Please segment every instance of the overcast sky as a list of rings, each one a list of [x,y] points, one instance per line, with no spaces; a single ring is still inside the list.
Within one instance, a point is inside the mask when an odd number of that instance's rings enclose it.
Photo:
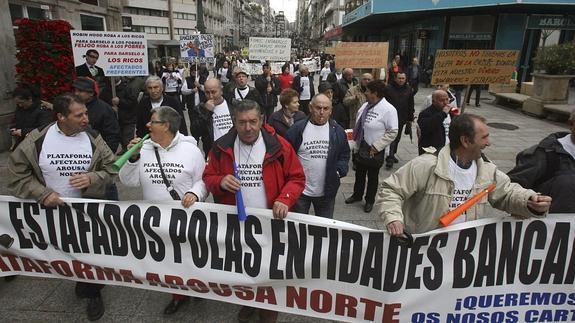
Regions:
[[[288,21],[293,22],[295,21],[295,19],[297,8],[297,0],[270,0],[270,7],[274,9],[276,12],[283,11]]]

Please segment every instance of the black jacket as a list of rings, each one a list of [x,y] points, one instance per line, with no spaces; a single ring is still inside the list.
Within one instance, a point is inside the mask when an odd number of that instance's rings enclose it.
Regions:
[[[236,86],[232,86],[234,87],[229,87],[224,93],[224,99],[227,101],[229,109],[230,109],[230,113],[234,113],[232,112],[235,102],[236,104],[237,100],[235,97]],[[260,107],[264,107],[261,100],[261,96],[258,90],[255,88],[248,85],[249,90],[248,94],[242,99],[247,99],[252,100],[258,103]]]
[[[358,84],[358,80],[354,77],[352,79],[352,83],[351,87],[343,77],[337,81],[337,86],[338,84],[340,91],[339,89],[340,96],[338,99],[339,102],[343,102],[343,97],[344,99],[345,95],[350,88],[357,85]]]
[[[120,129],[118,120],[116,114],[110,105],[100,99],[96,98],[86,105],[88,111],[89,123],[92,129],[100,134],[112,152],[116,152],[120,143]]]
[[[274,128],[277,134],[285,138],[287,132],[290,127],[285,120],[283,116],[284,112],[282,108],[281,110],[275,112],[271,114],[270,118],[268,120],[268,124]],[[297,111],[294,115],[294,124],[300,120],[305,119],[306,117],[305,113],[301,111]]]
[[[37,128],[43,127],[51,123],[54,119],[53,111],[49,109],[42,107],[40,100],[33,102],[32,106],[27,109],[18,108],[15,112],[13,121],[10,127],[11,128],[21,129],[21,135],[18,139],[14,148],[25,138],[28,133]]]
[[[303,88],[300,81],[301,79],[301,75],[296,75],[298,76],[295,76],[292,84],[292,88],[297,91],[300,95],[303,90]],[[309,80],[310,84],[310,99],[314,97],[315,95],[315,88],[313,82],[313,77],[310,75],[308,75]]]
[[[516,158],[516,166],[508,174],[512,181],[518,183],[522,186],[552,197],[552,201],[550,209],[550,213],[575,213],[575,159],[566,151],[558,140],[563,137],[571,134],[567,132],[560,132],[549,135],[538,144],[527,149],[519,153]]]
[[[409,85],[405,84],[403,86],[399,86],[394,80],[392,83],[386,86],[384,92],[384,96],[388,102],[394,106],[397,111],[398,115],[398,123],[400,126],[405,124],[407,122],[414,120],[414,101],[413,90]]]
[[[120,100],[118,110],[118,120],[121,125],[131,124],[135,124],[137,119],[136,116],[136,110],[138,103],[138,98],[141,92],[145,92],[145,79],[142,77],[136,77],[127,83],[123,81],[116,88],[117,95]]]
[[[137,115],[136,128],[136,135],[141,138],[149,132],[146,126],[146,124],[150,121],[152,105],[149,96],[146,96],[139,102],[136,115]],[[180,125],[179,132],[187,136],[188,132],[185,121],[184,115],[179,102],[176,97],[168,96],[164,95],[162,100],[161,106],[167,106],[171,107],[177,111],[180,115],[182,119]]]
[[[255,86],[261,96],[261,100],[264,107],[275,107],[278,102],[278,96],[281,90],[280,85],[279,79],[275,76],[272,75],[269,82],[263,74],[257,77],[255,81]],[[272,88],[271,93],[267,93],[268,84],[270,84]]]
[[[333,119],[329,119],[329,147],[326,168],[326,173],[324,191],[324,197],[332,197],[336,195],[340,184],[340,178],[345,177],[348,172],[348,167],[350,156],[350,150],[346,134],[343,128],[336,123]],[[302,142],[304,130],[310,118],[306,118],[295,123],[287,132],[286,137],[297,153]]]
[[[418,143],[419,149],[419,153],[422,154],[423,152],[422,148],[433,146],[439,151],[445,144],[446,132],[443,123],[448,114],[439,109],[439,110],[432,105],[420,112],[417,121],[420,128],[421,136]]]

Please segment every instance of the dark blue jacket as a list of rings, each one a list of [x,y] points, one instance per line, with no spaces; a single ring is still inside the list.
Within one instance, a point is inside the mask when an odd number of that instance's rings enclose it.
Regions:
[[[329,147],[326,168],[326,173],[324,191],[324,197],[332,197],[336,195],[340,184],[340,178],[346,176],[348,171],[348,165],[350,157],[350,150],[346,134],[343,128],[332,119],[329,119]],[[286,137],[297,153],[302,142],[304,130],[310,118],[306,118],[297,122],[289,128]]]

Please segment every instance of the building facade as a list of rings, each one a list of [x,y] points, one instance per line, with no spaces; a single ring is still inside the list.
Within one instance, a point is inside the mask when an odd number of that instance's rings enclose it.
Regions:
[[[431,63],[437,49],[500,49],[521,51],[517,67],[520,81],[529,81],[533,70],[532,59],[537,50],[545,41],[547,45],[574,40],[575,16],[567,14],[575,12],[575,2],[571,0],[526,0],[522,1],[510,0],[474,0],[430,1],[408,0],[389,2],[369,0],[371,1],[345,1],[346,14],[343,19],[343,40],[348,41],[373,41],[390,42],[388,57],[399,54],[408,62],[414,57],[419,58],[421,65]]]

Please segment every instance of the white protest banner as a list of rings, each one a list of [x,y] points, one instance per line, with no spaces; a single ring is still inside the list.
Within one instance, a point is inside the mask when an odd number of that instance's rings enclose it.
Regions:
[[[249,37],[249,59],[252,60],[287,61],[291,60],[290,59],[291,51],[291,38],[276,38],[254,37]]]
[[[74,62],[76,67],[86,64],[86,56],[93,56],[97,60],[95,66],[102,68],[105,76],[148,76],[148,63],[147,42],[145,33],[119,32],[97,31],[71,30],[70,32],[74,58]]]
[[[214,64],[214,51],[215,53],[214,39],[213,35],[209,34],[196,34],[192,35],[180,35],[180,50],[182,59],[188,60],[192,63],[207,63]]]
[[[246,72],[250,75],[259,75],[263,73],[262,65],[263,64],[259,63],[239,62],[238,65],[242,70]],[[272,74],[281,74],[281,67],[286,63],[284,62],[271,62],[270,65]]]
[[[403,246],[383,232],[328,219],[293,213],[284,220],[273,220],[270,210],[247,209],[248,219],[242,222],[238,220],[235,207],[203,203],[184,210],[177,201],[151,203],[130,201],[118,202],[66,198],[67,206],[47,209],[35,202],[0,196],[0,242],[8,235],[15,240],[10,248],[0,247],[0,276],[19,275],[59,278],[141,288],[193,296],[334,320],[393,322],[508,322],[573,321],[575,317],[575,251],[575,215],[555,215],[542,219],[519,220],[511,218],[496,218],[464,223],[416,236],[411,247]]]
[[[314,57],[312,58],[304,58],[301,64],[302,64],[307,67],[308,67],[309,72],[317,72],[321,71],[321,58],[319,57]]]

